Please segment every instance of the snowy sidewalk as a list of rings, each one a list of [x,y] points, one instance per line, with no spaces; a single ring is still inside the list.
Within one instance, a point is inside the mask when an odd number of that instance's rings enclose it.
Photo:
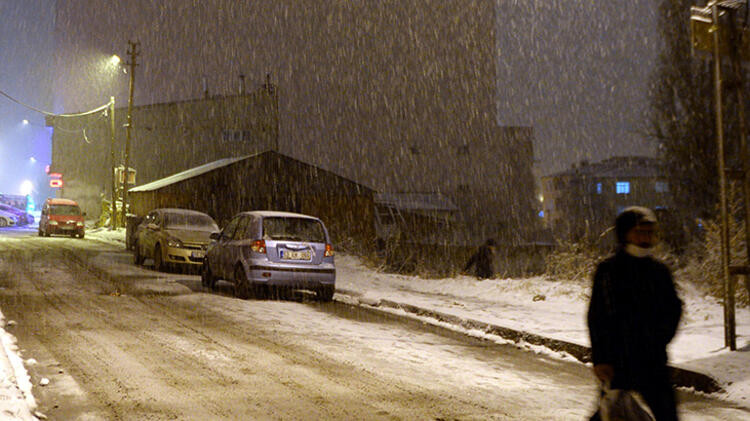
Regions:
[[[399,307],[393,303],[401,303],[417,308],[394,310],[414,317],[423,308],[431,313],[419,317],[435,323],[435,312],[442,319],[449,318],[440,323],[467,333],[504,343],[517,342],[486,331],[478,326],[484,324],[572,344],[576,347],[569,354],[589,346],[588,333],[585,319],[590,285],[552,281],[543,277],[515,279],[492,279],[480,281],[468,276],[440,279],[431,279],[382,273],[366,268],[354,257],[337,255],[337,299],[375,307]],[[750,407],[750,308],[736,309],[737,331],[737,351],[731,352],[724,348],[723,307],[715,298],[701,296],[697,291],[680,285],[680,295],[685,304],[683,316],[677,336],[669,346],[670,364],[675,367],[709,376],[725,391],[715,396],[745,407]],[[560,353],[561,346],[541,346],[522,340],[519,346],[561,358],[575,358]],[[467,323],[462,327],[458,321],[479,321],[481,323]]]

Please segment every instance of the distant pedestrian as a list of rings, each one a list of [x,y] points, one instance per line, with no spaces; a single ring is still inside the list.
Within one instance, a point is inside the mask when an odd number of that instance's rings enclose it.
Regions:
[[[652,248],[656,243],[656,217],[650,209],[639,207],[628,207],[616,217],[615,226],[618,248],[614,255],[601,262],[596,268],[588,313],[588,319],[594,374],[604,384],[609,384],[612,389],[625,389],[639,392],[651,409],[657,421],[677,421],[676,401],[667,366],[667,345],[675,335],[682,311],[682,303],[676,293],[671,273],[667,266],[651,257]],[[597,412],[591,420],[600,419]]]
[[[493,263],[496,244],[494,239],[491,238],[486,240],[484,244],[478,248],[477,252],[472,255],[464,268],[464,272],[468,272],[471,267],[475,266],[475,274],[478,279],[486,279],[494,276],[494,272]]]

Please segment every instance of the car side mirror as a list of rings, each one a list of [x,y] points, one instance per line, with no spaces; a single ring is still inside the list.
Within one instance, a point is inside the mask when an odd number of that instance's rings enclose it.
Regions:
[[[211,240],[218,241],[221,236],[221,232],[212,232],[209,237]]]

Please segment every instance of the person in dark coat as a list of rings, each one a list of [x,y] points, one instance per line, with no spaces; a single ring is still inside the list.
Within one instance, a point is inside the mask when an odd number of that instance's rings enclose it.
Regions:
[[[651,251],[656,242],[656,217],[650,209],[639,207],[629,207],[617,216],[615,223],[615,231],[618,243],[617,251],[598,265],[595,272],[587,319],[589,328],[594,375],[604,383],[609,382],[611,388],[634,390],[640,393],[653,412],[657,421],[677,421],[675,396],[667,365],[667,345],[675,335],[682,312],[682,303],[677,295],[670,270],[662,263],[650,256]],[[597,413],[591,419],[598,419]]]
[[[493,264],[495,247],[496,245],[495,240],[490,238],[471,256],[464,268],[464,272],[468,272],[472,265],[475,266],[475,274],[478,279],[484,279],[491,278],[494,274]]]

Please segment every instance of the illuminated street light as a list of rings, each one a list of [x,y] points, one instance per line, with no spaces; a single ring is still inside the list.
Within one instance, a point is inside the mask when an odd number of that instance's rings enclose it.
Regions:
[[[33,164],[37,162],[36,158],[32,156],[32,157],[29,158],[30,163],[32,163]]]
[[[25,196],[29,195],[32,193],[33,189],[33,183],[29,180],[24,180],[21,184],[19,188],[21,194]]]
[[[109,60],[110,65],[114,66],[115,67],[119,65],[121,61],[120,57],[119,56],[115,54],[116,55],[112,55]]]
[[[22,119],[22,123],[23,125],[27,125],[29,124],[29,120],[25,119],[23,121]]]

